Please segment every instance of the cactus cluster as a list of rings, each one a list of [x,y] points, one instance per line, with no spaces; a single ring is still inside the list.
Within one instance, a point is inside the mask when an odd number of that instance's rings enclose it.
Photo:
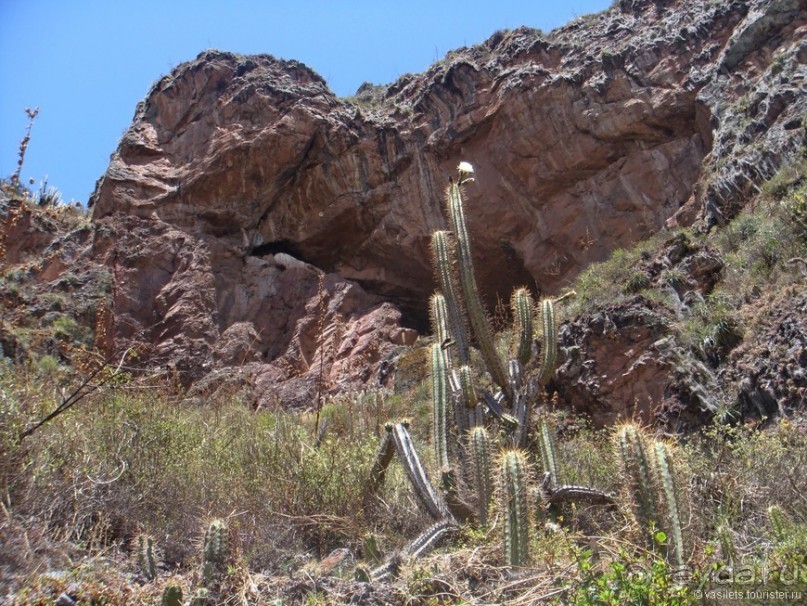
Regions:
[[[514,319],[512,358],[507,360],[497,351],[492,330],[478,290],[463,205],[462,186],[472,179],[473,168],[463,161],[456,181],[451,180],[446,194],[449,230],[434,231],[431,242],[436,282],[439,289],[430,300],[430,316],[435,343],[429,348],[433,410],[432,437],[433,456],[440,470],[440,491],[433,488],[412,442],[406,423],[389,423],[371,471],[367,495],[376,493],[396,452],[421,504],[436,523],[403,552],[369,574],[377,579],[392,573],[402,555],[421,555],[460,523],[487,526],[495,494],[504,520],[503,543],[506,563],[517,567],[529,562],[530,514],[530,463],[523,448],[527,446],[532,414],[540,394],[553,373],[557,355],[557,323],[553,299],[542,299],[537,305],[527,287],[517,289],[510,300]],[[594,489],[559,485],[551,428],[541,420],[541,454],[545,472],[549,474],[541,493],[551,503],[580,500],[596,503],[610,502],[610,497]],[[495,388],[487,390],[485,376],[474,376],[470,345],[472,337]],[[494,453],[497,443],[508,446],[498,458]],[[492,478],[498,460],[498,482]]]
[[[626,488],[636,519],[643,528],[650,529],[662,529],[669,538],[667,549],[668,560],[679,569],[684,567],[686,552],[682,522],[682,508],[683,496],[675,464],[675,459],[672,448],[669,444],[659,440],[651,440],[640,426],[634,423],[627,423],[617,429],[614,440],[616,453],[621,463],[626,483]],[[648,540],[653,543],[648,534]]]

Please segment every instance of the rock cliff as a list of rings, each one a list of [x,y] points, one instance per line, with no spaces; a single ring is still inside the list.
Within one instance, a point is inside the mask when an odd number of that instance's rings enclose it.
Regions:
[[[424,327],[426,300],[433,288],[428,247],[430,233],[443,225],[442,192],[459,159],[477,167],[476,181],[468,189],[468,215],[479,259],[480,285],[492,303],[522,283],[555,294],[585,266],[670,224],[718,224],[735,215],[745,198],[805,141],[807,34],[806,0],[695,1],[623,0],[606,12],[581,18],[547,35],[527,29],[496,33],[482,45],[456,50],[422,74],[404,76],[389,86],[362,85],[354,98],[338,99],[319,76],[298,62],[208,50],[157,82],[137,110],[91,200],[96,228],[95,250],[114,275],[114,334],[119,343],[136,342],[147,359],[169,366],[187,383],[226,367],[248,368],[259,402],[310,403],[317,390],[388,382],[392,354]]]

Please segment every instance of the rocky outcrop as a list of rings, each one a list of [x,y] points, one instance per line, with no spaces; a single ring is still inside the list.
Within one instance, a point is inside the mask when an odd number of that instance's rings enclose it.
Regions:
[[[116,286],[113,298],[117,341],[136,346],[139,359],[161,365],[165,373],[188,385],[217,370],[212,379],[232,379],[232,373],[217,372],[224,368],[236,368],[241,381],[250,382],[258,404],[312,405],[320,394],[367,385],[387,387],[394,376],[390,360],[398,347],[414,344],[416,332],[400,326],[400,311],[337,274],[328,274],[285,253],[241,256],[212,235],[192,236],[161,221],[131,217],[121,218],[111,226],[99,225],[94,244],[95,256],[106,259],[112,269]]]
[[[332,383],[369,381],[334,362],[368,339],[377,343],[376,360],[411,336],[398,322],[423,328],[427,296],[432,292],[429,234],[443,224],[441,208],[444,185],[460,159],[475,164],[477,181],[468,187],[468,216],[478,258],[479,283],[491,303],[522,282],[555,293],[583,267],[662,228],[667,222],[718,221],[733,212],[737,193],[753,187],[804,139],[804,0],[709,2],[624,0],[607,12],[579,19],[547,36],[528,29],[497,33],[481,46],[454,51],[423,74],[405,76],[388,87],[362,86],[355,99],[337,99],[320,77],[298,62],[207,51],[159,81],[140,105],[91,200],[98,229],[107,234],[99,249],[116,275],[116,335],[119,341],[139,337],[151,357],[176,364],[191,379],[220,364],[258,364],[261,400],[300,390],[281,387],[309,375],[318,355],[311,344],[318,276],[327,275],[329,305],[342,297],[351,303],[328,316],[356,333],[334,346]]]

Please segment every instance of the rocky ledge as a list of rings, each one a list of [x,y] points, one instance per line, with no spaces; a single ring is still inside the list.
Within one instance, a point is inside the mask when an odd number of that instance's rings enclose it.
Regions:
[[[352,99],[338,99],[319,76],[298,62],[210,51],[181,66],[155,84],[137,110],[91,200],[96,232],[94,251],[114,275],[113,332],[116,344],[137,344],[143,356],[190,382],[227,368],[246,368],[258,402],[309,403],[319,390],[385,384],[392,375],[391,360],[398,347],[411,343],[424,324],[426,300],[433,288],[428,244],[431,231],[444,225],[441,209],[444,186],[460,159],[475,164],[478,178],[468,189],[468,215],[479,259],[480,285],[491,303],[522,283],[548,294],[558,292],[585,266],[670,224],[719,223],[736,214],[744,199],[805,141],[807,32],[807,3],[803,0],[697,1],[623,0],[606,12],[581,18],[547,35],[527,29],[496,33],[482,45],[456,50],[422,74],[404,76],[389,86],[364,85]]]

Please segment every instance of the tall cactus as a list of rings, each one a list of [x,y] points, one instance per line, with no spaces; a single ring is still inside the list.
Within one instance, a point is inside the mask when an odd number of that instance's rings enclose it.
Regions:
[[[633,423],[628,423],[618,429],[615,436],[617,454],[621,461],[636,517],[643,526],[648,527],[658,519],[658,512],[654,490],[655,481],[652,466],[647,454],[646,438],[641,427]]]
[[[530,360],[532,355],[534,302],[531,293],[523,287],[516,290],[513,294],[511,301],[511,305],[514,321],[514,332],[517,338],[518,345],[516,351],[516,358],[522,366],[526,366]]]
[[[543,299],[540,304],[541,348],[541,363],[539,380],[542,385],[546,385],[554,372],[557,356],[558,333],[557,332],[557,321],[555,315],[554,303],[552,299]]]
[[[661,487],[663,491],[667,522],[666,527],[670,533],[670,545],[672,549],[668,550],[669,555],[678,569],[683,569],[685,552],[680,517],[681,506],[680,501],[680,494],[673,461],[669,448],[664,442],[656,441],[654,447],[657,467],[661,482]]]
[[[661,441],[648,439],[639,425],[628,423],[619,428],[615,435],[615,444],[618,457],[621,459],[628,487],[637,521],[646,528],[658,527],[664,530],[670,538],[667,550],[668,559],[678,568],[683,568],[685,559],[685,547],[681,522],[682,502],[682,495],[670,446]]]
[[[445,298],[448,329],[456,351],[459,364],[466,364],[470,363],[470,354],[469,341],[462,304],[462,296],[456,281],[453,260],[455,252],[448,232],[440,230],[434,232],[432,236],[432,250],[436,276],[441,292]]]
[[[507,450],[502,456],[500,466],[501,470],[500,491],[501,507],[504,518],[504,545],[505,563],[510,566],[523,566],[529,563],[529,533],[530,517],[528,508],[527,491],[528,466],[526,457],[521,450]]]
[[[437,464],[442,468],[449,467],[448,448],[449,401],[448,373],[445,352],[441,344],[434,344],[431,348],[431,367],[433,410],[433,444]]]
[[[477,510],[477,514],[482,525],[487,525],[488,519],[488,511],[493,491],[491,472],[491,450],[489,433],[484,426],[476,426],[471,429],[469,438],[471,455],[470,459],[472,471],[471,476]]]
[[[459,182],[450,184],[448,191],[448,208],[454,234],[457,241],[457,254],[460,283],[469,322],[488,370],[494,381],[502,390],[510,401],[513,397],[512,391],[503,362],[495,348],[492,332],[479,294],[475,276],[469,236],[467,231],[460,187],[462,182],[462,174]]]

